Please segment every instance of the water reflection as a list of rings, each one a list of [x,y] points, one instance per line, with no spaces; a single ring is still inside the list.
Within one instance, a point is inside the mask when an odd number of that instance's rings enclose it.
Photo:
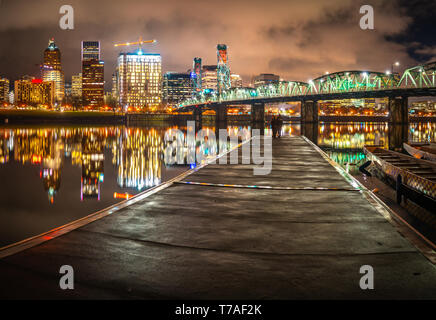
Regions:
[[[48,193],[49,202],[53,203],[55,196],[61,188],[61,178],[64,165],[66,162],[81,169],[81,201],[85,198],[95,198],[100,200],[101,192],[101,187],[104,182],[105,160],[105,151],[110,150],[112,154],[112,163],[116,168],[118,186],[122,188],[134,188],[139,191],[158,184],[162,181],[162,154],[163,150],[162,135],[165,129],[145,128],[104,127],[100,128],[31,128],[20,129],[6,128],[0,129],[0,162],[3,166],[9,162],[17,162],[24,166],[29,165],[39,167],[43,188]],[[6,180],[13,181],[13,177],[3,175]]]
[[[8,162],[17,163],[24,167],[28,166],[39,168],[39,175],[50,203],[54,203],[56,196],[62,188],[62,178],[65,165],[80,168],[80,200],[91,199],[101,200],[102,185],[105,181],[105,170],[113,170],[105,167],[105,160],[109,158],[116,174],[116,183],[119,188],[128,190],[130,195],[161,183],[163,168],[170,166],[164,159],[165,141],[165,134],[170,135],[172,131],[178,131],[182,136],[182,141],[186,141],[186,127],[130,127],[114,126],[116,127],[54,128],[0,128],[0,171]],[[242,141],[250,138],[248,127],[233,126],[227,128],[228,133],[236,135],[242,133]],[[206,154],[214,154],[218,151],[207,148],[208,144],[197,143],[196,150]],[[3,170],[4,180],[12,184],[14,180],[13,173]],[[204,127],[205,139],[214,134],[216,128],[210,127]],[[233,141],[229,141],[229,147],[233,147]]]
[[[410,125],[409,136],[409,141],[414,142],[436,142],[436,123],[432,123],[428,122],[429,123],[411,123]]]
[[[387,123],[363,123],[320,123],[319,127],[318,136],[316,140],[318,145],[326,151],[331,158],[352,174],[359,174],[358,167],[367,160],[362,150],[365,145],[377,145],[401,152],[403,142],[411,141],[416,142],[436,142],[436,123],[410,123],[408,127],[400,126],[394,126]]]
[[[113,156],[113,162],[117,167],[118,174],[117,179],[118,185],[122,188],[135,188],[139,190],[157,185],[161,182],[162,156],[164,148],[162,136],[155,129],[125,128],[119,133],[118,138],[110,142]]]
[[[332,123],[321,123],[319,129],[318,145],[325,148],[338,149],[347,149],[351,150],[362,149],[366,145],[381,145],[384,147],[388,147],[388,123],[348,123],[344,124]]]
[[[102,209],[176,176],[196,164],[184,161],[187,165],[170,165],[165,158],[165,134],[171,136],[173,131],[179,131],[184,144],[183,148],[187,149],[187,127],[168,126],[136,127],[113,126],[111,127],[84,127],[14,128],[6,127],[0,128],[0,174],[2,181],[0,185],[0,247],[47,231]],[[328,152],[333,159],[349,171],[358,174],[357,167],[366,159],[361,149],[366,144],[380,144],[390,147],[393,130],[385,123],[320,123],[309,130],[317,143]],[[436,141],[436,123],[412,123],[407,133],[411,141]],[[203,126],[205,143],[196,143],[195,150],[210,156],[218,151],[211,147],[212,132],[217,134],[219,128]],[[245,126],[230,126],[226,128],[229,135],[242,135],[242,140],[250,138],[252,128]],[[282,135],[289,136],[300,135],[306,129],[297,122],[283,126]],[[241,140],[228,140],[228,148],[232,147]],[[265,127],[265,134],[270,135],[270,129]],[[399,141],[404,138],[400,129]]]

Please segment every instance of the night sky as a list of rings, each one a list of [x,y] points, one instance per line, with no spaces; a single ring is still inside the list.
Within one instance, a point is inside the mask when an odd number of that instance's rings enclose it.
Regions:
[[[384,71],[390,68],[392,62],[400,61],[403,68],[436,59],[436,25],[435,21],[436,1],[398,0],[381,1],[331,0],[298,0],[222,0],[218,1],[174,0],[124,0],[120,1],[102,0],[0,0],[0,75],[13,81],[25,74],[38,76],[38,64],[42,63],[43,51],[47,46],[49,38],[53,37],[62,53],[62,64],[67,81],[71,82],[71,75],[81,72],[80,57],[80,40],[100,40],[102,45],[102,58],[105,62],[106,90],[111,88],[110,76],[115,71],[115,62],[120,49],[112,47],[115,43],[136,41],[141,35],[144,39],[157,39],[159,43],[145,46],[145,51],[161,53],[163,60],[163,71],[185,71],[191,67],[193,57],[203,57],[203,64],[216,64],[216,43],[228,44],[231,72],[242,75],[244,83],[248,83],[253,75],[260,73],[276,73],[286,80],[296,80],[307,81],[324,73],[345,70],[369,70]],[[375,30],[361,30],[359,26],[359,7],[365,4],[373,5],[375,12]],[[75,29],[66,31],[59,28],[59,8],[64,4],[71,4],[75,11]]]

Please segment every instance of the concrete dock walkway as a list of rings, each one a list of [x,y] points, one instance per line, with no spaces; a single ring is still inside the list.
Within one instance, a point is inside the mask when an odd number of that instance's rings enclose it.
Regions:
[[[357,190],[310,144],[301,137],[287,137],[273,141],[273,166],[271,174],[263,176],[253,176],[253,165],[210,165],[139,202],[101,219],[37,246],[0,260],[0,298],[101,298],[194,299],[368,299],[426,298],[436,299],[436,267],[425,257],[369,202],[362,192]],[[75,273],[75,289],[62,291],[59,287],[59,268],[63,265],[72,265]],[[361,265],[370,265],[374,268],[375,290],[362,290],[359,286]],[[277,189],[222,186],[216,184],[273,187]],[[338,190],[315,190],[321,187]],[[206,183],[202,184],[189,184],[185,182]]]

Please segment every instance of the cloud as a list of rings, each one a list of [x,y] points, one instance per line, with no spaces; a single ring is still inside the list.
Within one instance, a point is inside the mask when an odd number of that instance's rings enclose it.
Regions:
[[[417,63],[408,53],[408,45],[392,41],[389,37],[403,34],[413,21],[396,1],[378,0],[368,1],[375,8],[375,30],[360,30],[359,25],[359,5],[354,0],[334,0],[326,1],[304,0],[238,0],[204,1],[190,0],[125,0],[121,1],[101,0],[69,0],[75,11],[75,31],[63,31],[58,27],[60,1],[50,0],[29,1],[19,0],[5,0],[0,8],[0,34],[3,44],[0,50],[0,72],[12,78],[35,71],[34,65],[40,63],[49,37],[54,36],[63,56],[63,65],[68,79],[75,73],[80,72],[80,40],[101,40],[106,79],[110,88],[110,76],[115,69],[116,61],[119,50],[113,47],[113,43],[133,41],[141,36],[145,39],[158,39],[158,44],[143,47],[147,50],[162,53],[164,71],[185,71],[192,66],[192,57],[201,56],[205,64],[216,64],[216,43],[228,44],[231,70],[241,75],[247,83],[255,73],[275,72],[285,79],[306,81],[325,72],[349,69],[384,70],[394,61],[399,60],[403,66]],[[20,57],[18,64],[15,56]]]
[[[426,62],[435,61],[436,61],[436,46],[421,46],[421,48],[416,49],[415,52],[417,54],[422,55],[426,57]]]

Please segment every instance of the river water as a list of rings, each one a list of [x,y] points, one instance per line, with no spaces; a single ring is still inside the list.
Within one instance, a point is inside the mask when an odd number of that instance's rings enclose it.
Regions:
[[[40,234],[90,214],[170,179],[189,169],[189,166],[166,164],[164,154],[165,145],[164,138],[166,132],[178,127],[161,126],[139,127],[109,126],[105,127],[40,127],[36,126],[16,127],[0,127],[0,247]],[[366,160],[361,148],[366,144],[383,144],[388,146],[388,133],[389,127],[387,123],[365,123],[319,123],[318,134],[314,141],[327,152],[331,158],[353,174],[358,174],[358,166]],[[408,131],[409,139],[413,141],[436,141],[436,124],[426,123],[411,123]],[[298,122],[283,126],[283,135],[301,135],[301,127]],[[250,127],[230,126],[227,130],[237,132]],[[187,128],[180,128],[185,134]],[[266,129],[266,134],[270,134],[270,130]]]

